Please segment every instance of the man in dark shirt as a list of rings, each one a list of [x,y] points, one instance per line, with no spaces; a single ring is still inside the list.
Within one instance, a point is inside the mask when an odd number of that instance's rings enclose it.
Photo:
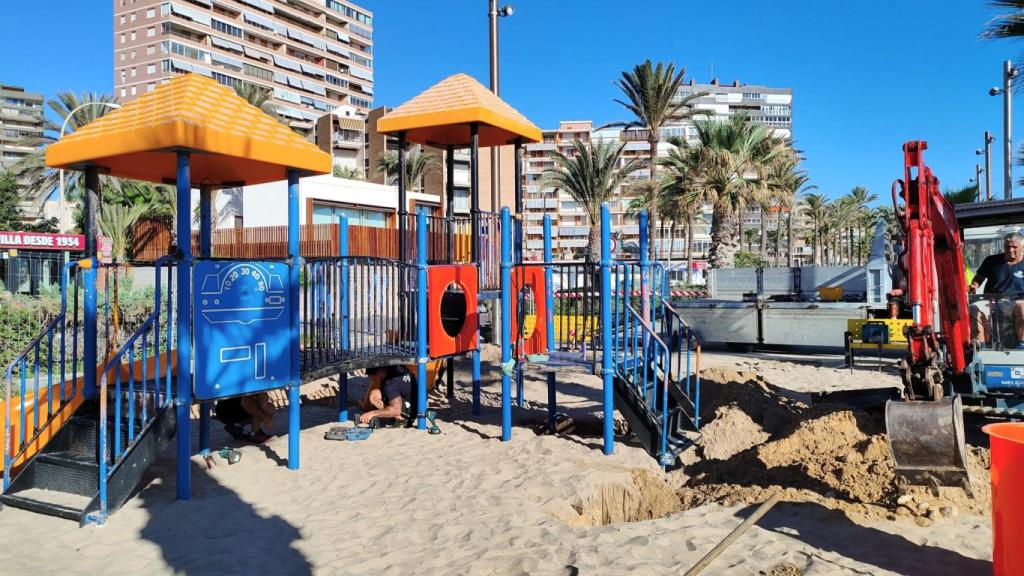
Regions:
[[[1012,316],[1017,340],[1018,348],[1024,348],[1024,299],[1024,260],[1024,236],[1016,232],[1008,234],[1004,237],[1004,252],[1000,254],[993,254],[984,259],[970,286],[970,292],[975,292],[984,283],[984,294],[1005,297],[997,302],[997,312],[1005,317]],[[989,301],[978,301],[971,306],[973,339],[986,342],[991,328]]]
[[[406,402],[410,400],[412,395],[412,380],[408,372],[396,367],[377,367],[367,369],[366,373],[370,381],[367,394],[367,402],[375,409],[364,412],[359,419],[360,423],[367,424],[377,417],[398,419],[402,417],[402,412]]]

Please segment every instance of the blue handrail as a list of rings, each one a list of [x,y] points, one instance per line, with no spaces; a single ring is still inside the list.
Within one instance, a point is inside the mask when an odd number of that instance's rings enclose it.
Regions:
[[[64,348],[67,325],[67,291],[72,271],[78,267],[78,262],[69,262],[62,266],[60,311],[43,329],[12,361],[5,369],[5,423],[3,427],[3,450],[4,454],[3,483],[4,491],[9,487],[11,480],[11,467],[35,442],[53,420],[78,393],[77,383],[73,381],[71,393],[66,395],[65,352]],[[45,337],[47,344],[47,389],[46,420],[40,425],[39,418],[39,389],[41,345]],[[11,444],[13,430],[11,392],[14,385],[14,373],[17,368],[19,374],[20,392],[19,410],[20,414],[20,437],[16,443],[16,450],[12,455]],[[55,412],[53,407],[53,334],[60,330],[60,402]],[[27,359],[33,357],[34,382],[32,435],[28,436],[26,410],[26,388],[29,369]],[[72,326],[73,346],[77,346],[77,312]],[[77,360],[77,349],[73,355]],[[73,366],[72,375],[76,372]]]
[[[98,520],[100,524],[108,514],[107,491],[107,481],[125,454],[163,407],[170,405],[172,399],[169,392],[161,396],[158,384],[161,376],[160,333],[160,323],[162,315],[161,268],[176,259],[172,256],[164,256],[155,262],[155,277],[154,306],[152,311],[139,327],[107,361],[102,368],[99,386],[100,413],[99,418],[99,507]],[[107,439],[109,384],[111,371],[114,375],[114,414],[114,443],[112,451],[108,449]],[[152,332],[155,345],[153,353],[155,372],[153,389],[147,389],[148,373],[149,336]],[[142,374],[140,395],[136,395],[136,382],[135,355],[136,343],[141,343],[140,349]],[[172,347],[169,306],[166,321],[168,325],[167,348],[167,386],[169,390],[171,369],[170,352]],[[122,405],[127,402],[128,424],[127,445],[122,447]],[[122,381],[121,366],[127,355],[128,380],[127,401],[122,393]],[[141,398],[142,420],[136,432],[135,406],[137,397]],[[150,394],[154,396],[155,404],[151,415],[148,408]],[[169,266],[168,266],[168,286],[173,285]]]

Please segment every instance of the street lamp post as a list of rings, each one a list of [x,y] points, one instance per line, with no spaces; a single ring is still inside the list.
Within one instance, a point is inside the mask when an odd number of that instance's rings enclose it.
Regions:
[[[68,123],[78,111],[88,106],[106,106],[114,109],[121,108],[120,104],[109,102],[95,101],[97,102],[86,102],[76,107],[68,113],[62,124],[58,140],[62,139]],[[59,196],[58,200],[59,220],[59,226],[61,231],[65,230],[66,203],[65,198],[64,169],[59,169]]]
[[[976,155],[984,155],[985,161],[984,172],[986,176],[985,187],[985,197],[986,201],[990,201],[992,199],[991,190],[991,144],[995,139],[988,130],[984,132],[984,149],[976,149]],[[980,180],[979,182],[979,197],[980,195]]]
[[[1004,199],[1012,199],[1012,130],[1011,126],[1012,120],[1012,82],[1019,72],[1010,60],[1004,61],[1003,73],[1003,88],[992,87],[988,93],[992,96],[1003,95],[1004,159]]]
[[[976,176],[974,181],[976,185],[977,192],[974,201],[979,201],[981,192],[981,175],[983,170],[980,164],[976,164]]]
[[[488,14],[489,26],[489,52],[490,74],[490,89],[495,95],[499,95],[499,52],[498,29],[498,18],[511,16],[514,12],[513,6],[507,5],[498,7],[498,0],[489,0]],[[495,146],[491,148],[491,211],[496,213],[499,209],[499,195],[498,191],[500,175],[499,168],[499,148]]]

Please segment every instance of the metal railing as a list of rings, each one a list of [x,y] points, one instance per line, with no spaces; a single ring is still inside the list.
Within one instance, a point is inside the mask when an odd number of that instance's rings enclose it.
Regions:
[[[173,396],[171,378],[172,369],[173,319],[172,307],[173,293],[173,257],[167,256],[158,259],[155,264],[156,279],[152,312],[113,354],[109,356],[103,366],[99,382],[99,501],[101,518],[107,516],[107,482],[125,455],[163,408],[171,404]],[[166,268],[168,292],[166,308],[162,308],[161,269]],[[109,403],[113,400],[113,441],[108,446]],[[165,337],[161,340],[161,322]],[[150,359],[153,366],[150,371]]]
[[[4,370],[4,383],[5,417],[3,429],[3,450],[4,454],[3,485],[5,490],[10,486],[11,469],[69,404],[82,392],[77,379],[79,361],[81,357],[78,334],[79,326],[78,285],[76,279],[79,263],[71,262],[62,266],[61,289],[61,303],[59,312],[43,329],[13,360]],[[17,434],[12,416],[12,390],[15,385],[15,375],[19,384],[18,408],[19,416]],[[69,323],[68,314],[68,288],[73,285],[73,312]],[[67,370],[68,340],[71,344],[71,370]],[[40,403],[40,386],[45,386],[45,406]],[[27,394],[29,380],[32,384],[31,400]],[[32,422],[28,422],[27,411],[31,406]],[[55,407],[55,383],[59,390]],[[57,339],[57,353],[55,358],[54,343]],[[45,408],[45,416],[41,417],[40,411]],[[70,376],[70,390],[67,384]]]
[[[597,263],[581,262],[551,262],[544,265],[550,273],[550,283],[552,311],[552,332],[549,336],[548,346],[551,351],[577,353],[582,360],[589,361],[592,365],[596,363],[596,350],[600,349],[600,271]],[[524,307],[519,306],[520,315]],[[521,320],[518,325],[523,326]]]
[[[345,360],[380,357],[416,357],[416,321],[417,268],[411,264],[389,259],[355,256],[304,262],[302,270],[304,280],[300,296],[301,340],[306,370]]]
[[[686,402],[681,408],[695,431],[700,429],[700,397],[701,379],[700,375],[701,345],[699,336],[693,328],[689,326],[679,313],[673,308],[668,300],[662,300],[663,312],[660,328],[660,338],[669,345],[670,353],[667,369],[670,379],[684,395]]]

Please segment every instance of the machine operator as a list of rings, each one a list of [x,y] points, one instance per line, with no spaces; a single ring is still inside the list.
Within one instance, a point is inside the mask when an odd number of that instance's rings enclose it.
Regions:
[[[1017,349],[1024,349],[1024,236],[1017,232],[1004,235],[1004,251],[999,254],[993,254],[984,259],[977,271],[969,287],[969,292],[974,293],[984,283],[984,294],[999,297],[999,299],[981,300],[971,304],[971,313],[972,339],[978,342],[989,342],[992,330],[991,314],[992,302],[1003,319],[1012,317]]]

